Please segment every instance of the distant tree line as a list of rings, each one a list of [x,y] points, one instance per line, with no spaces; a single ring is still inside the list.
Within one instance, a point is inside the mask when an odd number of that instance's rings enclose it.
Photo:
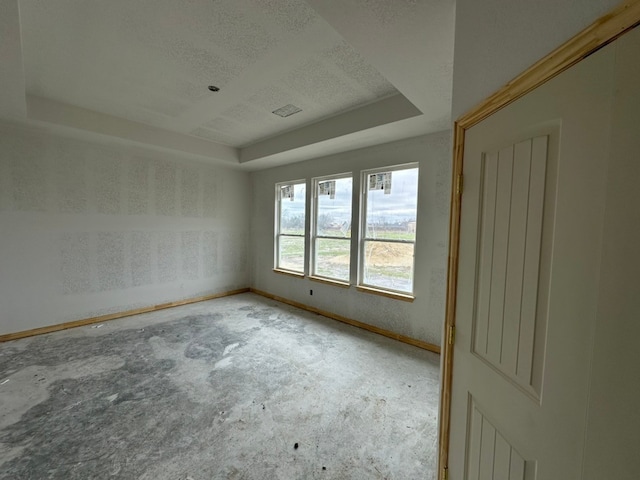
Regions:
[[[282,223],[281,227],[288,229],[304,229],[305,225],[305,221],[304,214],[292,215],[286,215],[286,213],[282,219]]]

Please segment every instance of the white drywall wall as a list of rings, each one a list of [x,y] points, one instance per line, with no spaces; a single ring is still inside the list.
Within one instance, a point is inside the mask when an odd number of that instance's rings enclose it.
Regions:
[[[250,193],[249,174],[232,169],[201,164],[173,154],[121,145],[112,141],[63,136],[44,129],[7,123],[0,126],[0,334],[9,333],[249,286],[248,244]]]
[[[455,33],[452,116],[454,120],[472,108],[527,68],[616,6],[621,0],[457,0]]]
[[[0,118],[15,118],[22,119],[26,116],[25,83],[25,77],[23,65],[22,46],[20,31],[20,18],[18,0],[3,0],[0,4],[0,66],[0,86]]]
[[[638,157],[640,144],[640,27],[615,42],[616,51],[615,92],[611,125],[611,133],[600,281],[600,290],[592,368],[587,437],[583,475],[584,480],[614,479],[625,480],[637,479],[640,468],[639,444],[640,414],[638,403],[640,396],[640,350],[637,343],[640,338],[640,204],[640,164]]]
[[[434,134],[362,149],[253,173],[253,209],[251,239],[252,259],[252,286],[260,290],[417,339],[439,345],[444,317],[450,185],[450,131]],[[420,167],[416,249],[415,258],[415,301],[411,303],[357,291],[355,287],[346,288],[320,283],[307,278],[301,279],[273,272],[275,182],[303,179],[338,173],[353,172],[355,186],[362,170],[418,161]],[[313,288],[313,297],[308,293]]]

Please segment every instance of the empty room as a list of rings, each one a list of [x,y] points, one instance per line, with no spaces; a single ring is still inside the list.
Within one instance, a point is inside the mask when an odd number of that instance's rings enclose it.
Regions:
[[[452,1],[418,5],[385,2],[327,6],[326,2],[276,1],[114,2],[2,0],[2,121],[0,125],[0,384],[0,478],[168,478],[173,479],[418,478],[436,471],[440,338],[444,317],[450,173],[450,102],[454,10]],[[429,76],[432,88],[426,90],[418,79]]]
[[[0,0],[0,479],[325,479],[528,480],[637,478],[640,380],[637,372],[639,233],[638,165],[640,1],[598,0],[204,0],[172,1]]]

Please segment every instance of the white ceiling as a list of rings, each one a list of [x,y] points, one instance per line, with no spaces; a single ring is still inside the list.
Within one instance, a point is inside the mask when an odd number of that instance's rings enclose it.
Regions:
[[[253,169],[302,160],[317,156],[450,128],[454,7],[453,0],[120,0],[98,1],[72,0],[3,0],[0,40],[9,47],[0,52],[0,60],[12,62],[11,90],[0,95],[0,108],[9,104],[8,113],[38,121],[68,126],[189,153]],[[287,118],[276,117],[271,111],[291,103],[303,110]],[[221,91],[212,94],[206,86],[215,84]],[[27,105],[15,107],[16,96]],[[19,18],[12,7],[17,2]]]

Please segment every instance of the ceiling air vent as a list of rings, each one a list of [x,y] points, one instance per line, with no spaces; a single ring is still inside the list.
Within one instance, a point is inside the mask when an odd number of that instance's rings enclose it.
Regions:
[[[284,118],[290,116],[294,114],[302,111],[303,110],[294,105],[290,104],[288,104],[273,111],[272,113]]]

